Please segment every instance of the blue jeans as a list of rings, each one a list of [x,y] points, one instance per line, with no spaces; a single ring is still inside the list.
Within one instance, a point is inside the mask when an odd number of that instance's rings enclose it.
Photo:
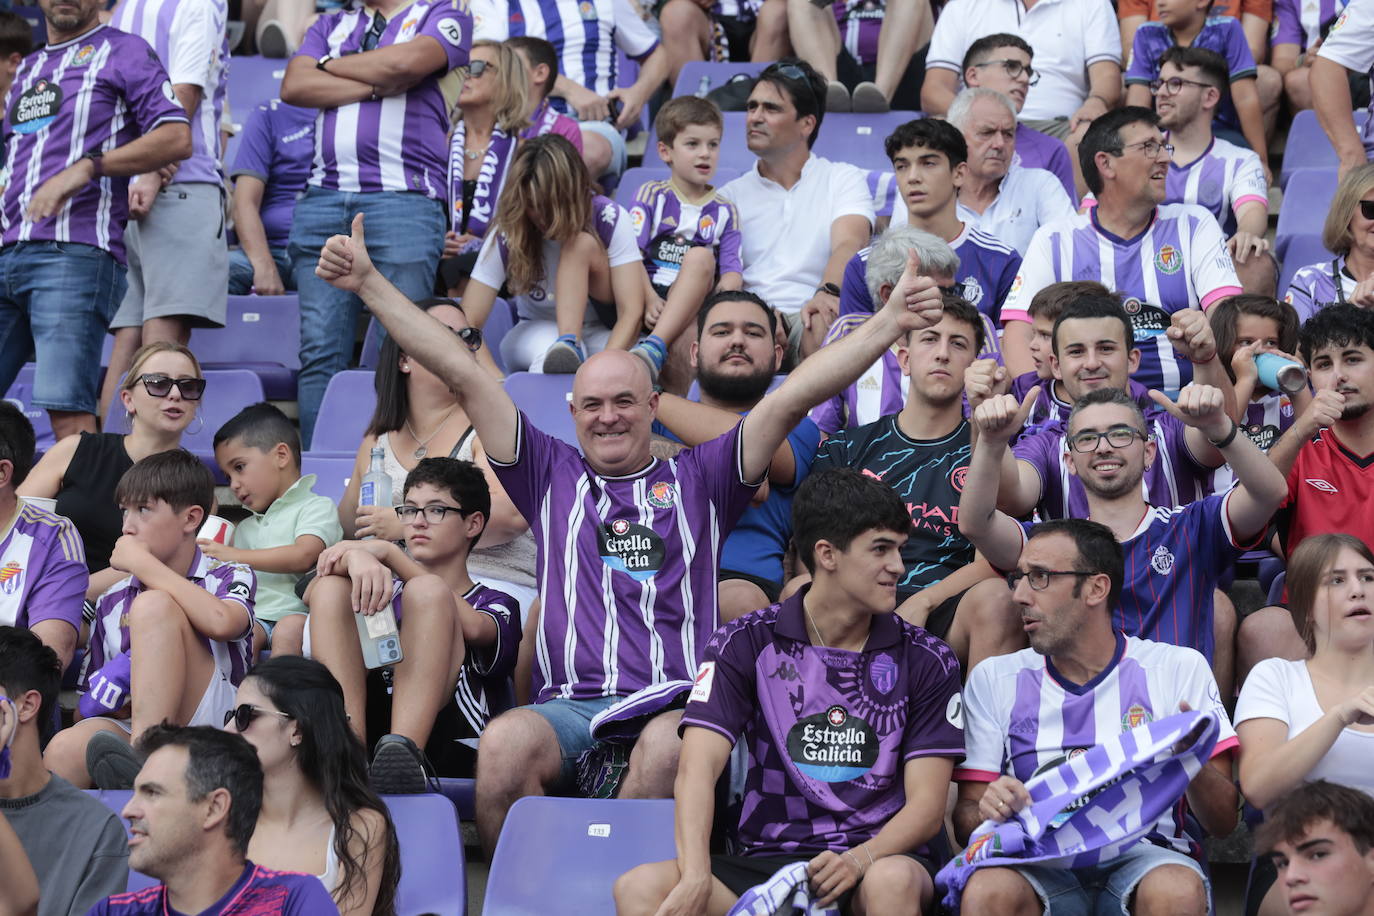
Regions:
[[[37,360],[32,403],[47,410],[95,414],[97,410],[100,359],[104,335],[125,291],[125,270],[108,251],[87,244],[36,241],[14,243],[0,250],[0,393],[8,389],[27,359],[31,339]]]
[[[323,395],[332,375],[349,367],[362,300],[327,283],[314,273],[322,247],[332,234],[349,234],[355,213],[365,213],[368,251],[376,268],[406,296],[415,302],[432,296],[448,218],[444,203],[410,192],[343,192],[310,186],[296,204],[288,252],[299,298],[301,330],[301,370],[297,381],[302,443],[309,444]]]
[[[1140,843],[1115,858],[1096,865],[1077,869],[1056,868],[1034,865],[1015,867],[1016,871],[1032,885],[1045,908],[1045,912],[1060,916],[1129,916],[1132,898],[1137,887],[1150,871],[1161,866],[1172,865],[1188,868],[1197,874],[1211,902],[1210,883],[1197,863],[1182,853],[1148,843]]]
[[[517,708],[540,714],[547,720],[557,736],[562,760],[560,771],[560,784],[570,784],[575,780],[578,759],[582,753],[592,747],[595,743],[591,736],[591,721],[596,715],[625,698],[621,696],[607,696],[588,700],[553,698],[542,703]]]
[[[246,253],[241,249],[233,249],[229,251],[228,295],[248,295],[253,291],[254,269]],[[296,288],[287,246],[269,247],[269,251],[286,290],[293,292]]]

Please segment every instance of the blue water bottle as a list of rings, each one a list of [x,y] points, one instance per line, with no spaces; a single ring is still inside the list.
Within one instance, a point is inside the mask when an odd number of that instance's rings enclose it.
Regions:
[[[1260,384],[1271,390],[1276,390],[1291,394],[1307,386],[1308,382],[1306,369],[1302,364],[1288,359],[1271,352],[1259,353],[1255,358],[1256,367]]]

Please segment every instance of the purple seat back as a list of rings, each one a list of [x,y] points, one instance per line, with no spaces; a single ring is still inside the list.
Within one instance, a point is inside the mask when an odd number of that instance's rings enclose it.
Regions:
[[[295,293],[281,296],[228,296],[225,327],[220,329],[197,329],[192,332],[190,346],[204,367],[222,369],[237,368],[246,369],[258,375],[268,396],[275,400],[295,399],[295,382],[300,366],[299,347],[300,336],[298,299]]]
[[[1293,276],[1299,269],[1320,262],[1328,268],[1335,256],[1325,248],[1319,233],[1298,235],[1289,239],[1286,250],[1282,257],[1280,279],[1277,289],[1278,296],[1282,298],[1286,292]]]
[[[302,457],[302,474],[314,474],[318,477],[312,489],[315,494],[327,497],[337,504],[341,501],[353,470],[354,458],[349,456],[323,455],[305,452]]]
[[[1316,117],[1315,111],[1308,109],[1299,112],[1295,115],[1286,140],[1280,183],[1286,193],[1288,182],[1299,169],[1316,168],[1336,169],[1338,165],[1338,159],[1332,146]],[[1362,109],[1354,111],[1354,118],[1357,129],[1362,129],[1368,118],[1367,110]]]
[[[1277,258],[1284,258],[1293,239],[1303,235],[1321,236],[1327,213],[1337,185],[1337,173],[1334,167],[1329,169],[1309,168],[1300,169],[1293,173],[1284,191],[1284,200],[1287,205],[1279,210],[1274,246]]]
[[[336,374],[331,378],[322,401],[309,451],[317,455],[345,456],[351,459],[355,456],[373,412],[376,401],[373,372],[369,370],[347,370]]]
[[[652,150],[646,150],[646,160],[651,156],[656,165],[626,169],[615,196],[616,202],[628,210],[634,205],[636,193],[642,184],[649,181],[669,179],[671,171],[657,159]],[[740,175],[740,169],[731,167],[718,167],[712,181],[713,185],[718,188]]]
[[[100,801],[118,816],[133,794],[128,790],[86,790],[88,794]],[[161,882],[151,877],[130,869],[126,888],[126,892],[133,892],[157,885]],[[121,821],[127,834],[129,825],[121,817]]]
[[[718,169],[730,168],[742,173],[752,169],[757,158],[746,146],[745,112],[728,111],[723,113],[724,122],[723,133],[718,162]],[[646,156],[650,162],[657,162],[657,138],[655,130],[650,126],[647,139]]]
[[[524,411],[534,425],[542,431],[580,448],[569,408],[569,397],[572,391],[573,375],[553,375],[538,373],[516,372],[506,377],[505,390],[520,409]]]
[[[601,916],[615,911],[611,890],[617,877],[639,864],[675,858],[673,801],[669,800],[606,800],[528,796],[517,801],[508,814],[491,864],[483,913],[504,916],[544,916],[551,912],[550,893],[557,894],[559,916]]]
[[[4,399],[13,402],[25,415],[33,425],[35,433],[35,461],[40,454],[52,448],[55,443],[55,437],[47,410],[33,405],[32,400],[36,363],[26,363],[21,368],[10,388],[4,394]]]
[[[881,114],[829,113],[825,117],[813,148],[814,155],[834,161],[850,163],[866,170],[890,171],[892,166],[885,152],[884,141],[897,127],[923,116],[918,113],[907,111],[895,111]]]
[[[704,89],[707,92],[721,87],[737,74],[745,74],[754,78],[771,64],[767,62],[734,62],[689,61],[683,65],[674,88],[673,96],[696,95]],[[708,81],[703,86],[703,77]]]

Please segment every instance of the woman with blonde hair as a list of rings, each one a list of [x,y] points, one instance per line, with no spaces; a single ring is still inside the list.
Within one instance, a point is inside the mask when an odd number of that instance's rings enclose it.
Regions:
[[[507,369],[572,374],[590,353],[608,348],[630,349],[635,345],[643,319],[647,278],[629,214],[615,202],[594,192],[589,174],[575,148],[563,136],[547,134],[524,141],[515,157],[491,228],[483,242],[464,297],[463,308],[473,326],[482,327],[503,284],[513,294],[519,320],[502,341],[501,348]]]
[[[182,435],[195,420],[206,386],[198,359],[186,346],[164,341],[145,345],[136,352],[118,393],[127,421],[126,432],[81,433],[61,439],[40,460],[19,489],[19,496],[57,498],[56,512],[72,520],[84,543],[88,567],[92,573],[108,568],[111,550],[122,531],[122,514],[113,497],[118,481],[134,463],[152,454],[180,447]],[[90,592],[96,594],[125,574],[117,573],[107,579],[93,574]]]
[[[1323,245],[1336,257],[1299,269],[1293,276],[1284,299],[1293,305],[1303,322],[1319,309],[1335,303],[1348,303],[1367,308],[1374,306],[1374,163],[1352,169],[1338,185],[1327,215],[1322,234]]]
[[[492,220],[523,130],[530,125],[525,115],[529,93],[527,69],[514,50],[496,41],[480,40],[473,43],[468,69],[458,101],[459,114],[450,137],[449,173],[450,229],[446,234],[440,272],[451,295],[461,295],[462,282],[471,271],[482,240]]]

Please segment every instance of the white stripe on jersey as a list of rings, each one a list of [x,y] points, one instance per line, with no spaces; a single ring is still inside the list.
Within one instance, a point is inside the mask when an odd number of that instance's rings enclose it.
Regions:
[[[408,93],[404,93],[381,100],[377,144],[380,179],[383,187],[408,188],[402,156],[402,143],[405,124]],[[356,111],[361,106],[349,106]],[[445,194],[440,194],[439,198],[444,200]]]
[[[693,567],[698,544],[691,533],[686,506],[679,505],[676,515],[679,538],[683,549],[683,574],[680,589],[680,606],[684,611],[680,631],[685,670],[695,671],[698,664],[695,641],[695,621],[698,610],[692,590],[690,571]],[[707,503],[711,507],[709,543],[714,546],[718,541],[713,504]],[[669,465],[673,473],[673,481],[678,480],[677,459],[670,459]],[[719,569],[718,561],[713,568]]]
[[[1154,230],[1159,223],[1155,220],[1142,238],[1138,258],[1141,271],[1145,302],[1162,308],[1163,300],[1157,272],[1149,267],[1155,263],[1156,255],[1156,242]],[[1177,362],[1173,359],[1173,345],[1166,333],[1162,331],[1153,337],[1152,343],[1157,352],[1164,389],[1168,391],[1177,391],[1181,387]],[[1187,257],[1186,244],[1183,263],[1191,263]]]
[[[357,160],[358,118],[361,106],[357,105],[345,105],[332,111],[335,117],[333,134],[335,170],[338,182],[338,190],[344,192],[357,192],[361,190],[359,165]],[[315,178],[323,181],[323,170],[317,166]]]
[[[541,683],[548,683],[552,680],[551,661],[545,627],[539,625],[536,629],[535,655]],[[541,501],[539,517],[541,524],[539,530],[542,534],[542,540],[539,546],[540,554],[546,558],[551,557],[550,548],[550,495],[547,491]],[[553,566],[552,562],[545,561],[539,591],[540,595],[549,594],[549,571]],[[522,447],[517,443],[517,455]]]
[[[652,683],[662,683],[666,678],[664,673],[666,648],[661,635],[657,631],[654,610],[658,596],[656,576],[652,575],[640,583],[639,611],[648,631],[648,656]],[[642,476],[633,483],[634,505],[638,507],[637,522],[644,527],[654,531],[653,507],[647,501],[648,490],[646,479]],[[684,614],[684,619],[689,620],[691,616],[690,612]],[[664,563],[669,559],[665,555]]]
[[[89,126],[91,103],[95,97],[94,91],[100,69],[108,60],[112,46],[105,42],[98,53],[87,65],[87,71],[83,77],[77,108],[74,114],[74,126],[70,137],[67,162],[77,162],[86,152],[84,145]],[[73,198],[69,198],[59,212],[55,234],[58,239],[70,238],[70,223]],[[102,205],[109,193],[102,181]],[[68,57],[78,53],[74,44],[67,52]],[[108,221],[104,221],[102,228],[108,225]]]
[[[1157,452],[1157,459],[1161,464],[1161,470],[1168,484],[1171,506],[1177,506],[1181,503],[1176,470],[1173,466],[1168,452],[1161,447]],[[1155,419],[1152,430],[1156,442],[1162,446],[1164,442],[1164,433],[1160,420]],[[1149,492],[1142,479],[1142,486],[1147,504],[1149,501]]]
[[[50,131],[40,131],[41,135],[32,148],[25,181],[25,193],[23,199],[26,203],[30,201],[38,186],[45,155],[45,149]],[[51,75],[51,81],[55,84],[59,83],[66,70],[66,62],[71,49],[70,45],[61,52],[64,58]],[[22,225],[19,240],[24,241],[29,240],[35,223],[30,220],[25,219]],[[46,53],[44,59],[35,69],[35,76],[47,57]]]
[[[573,495],[573,502],[568,519],[567,540],[563,547],[564,562],[568,572],[564,582],[564,605],[567,617],[563,648],[565,671],[565,678],[559,695],[569,699],[572,694],[572,686],[578,679],[576,672],[576,633],[574,623],[578,606],[576,589],[580,568],[577,546],[577,533],[582,525],[587,522],[584,505],[590,486],[589,477],[582,476]]]

